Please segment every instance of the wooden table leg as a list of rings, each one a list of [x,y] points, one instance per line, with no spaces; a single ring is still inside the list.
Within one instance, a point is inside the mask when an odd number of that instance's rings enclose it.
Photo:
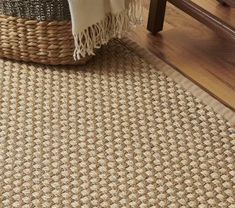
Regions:
[[[167,0],[151,0],[150,5],[149,16],[147,29],[154,34],[155,34],[163,29],[164,19],[165,15],[166,5]]]

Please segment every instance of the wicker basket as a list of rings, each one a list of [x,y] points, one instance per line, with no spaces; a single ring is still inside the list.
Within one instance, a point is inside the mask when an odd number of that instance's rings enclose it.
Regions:
[[[68,4],[67,0],[0,0],[0,57],[3,57],[18,60],[34,62],[53,65],[76,64],[85,64],[91,57],[86,57],[78,61],[74,61],[73,55],[74,49],[74,40],[71,29],[72,28],[71,23]]]

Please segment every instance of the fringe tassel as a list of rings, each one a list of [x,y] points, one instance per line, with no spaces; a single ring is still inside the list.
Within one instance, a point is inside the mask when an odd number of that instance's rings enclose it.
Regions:
[[[120,13],[115,15],[113,14],[108,14],[104,20],[91,26],[78,34],[74,34],[75,45],[74,58],[75,60],[79,60],[84,57],[88,55],[95,55],[94,50],[101,47],[103,45],[108,43],[111,39],[116,38],[121,38],[128,30],[134,26],[143,22],[143,7],[142,0],[129,0],[129,4],[127,9]]]

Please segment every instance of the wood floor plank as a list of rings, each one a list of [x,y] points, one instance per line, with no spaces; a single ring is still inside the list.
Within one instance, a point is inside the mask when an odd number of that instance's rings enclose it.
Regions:
[[[224,6],[217,1],[215,0],[203,0],[205,1],[199,0],[192,0],[192,1],[200,6],[201,6],[216,16],[223,19],[225,22],[234,27],[235,27],[235,9],[230,7]]]
[[[235,111],[235,43],[215,33],[205,26],[168,3],[167,8],[165,25],[163,31],[155,36],[151,35],[146,29],[146,25],[148,13],[146,8],[145,12],[145,25],[138,27],[129,34],[130,38],[137,42],[143,47],[173,66],[179,71],[226,105]],[[209,1],[199,0],[193,0],[203,4],[206,9],[213,8]],[[229,23],[230,14],[224,15],[224,20],[228,17],[228,21]],[[145,5],[148,9],[148,3],[146,0]],[[218,12],[218,16],[222,15]]]

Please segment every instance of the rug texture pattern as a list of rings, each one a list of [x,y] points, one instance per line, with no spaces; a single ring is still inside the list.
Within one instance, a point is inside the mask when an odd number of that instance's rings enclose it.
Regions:
[[[90,207],[106,208],[131,207],[137,208],[176,207],[224,207],[235,208],[235,133],[233,128],[225,119],[173,81],[123,45],[117,42],[113,42],[99,52],[97,56],[86,66],[57,68],[0,60],[0,207],[9,208],[24,208],[35,207],[39,208]]]

